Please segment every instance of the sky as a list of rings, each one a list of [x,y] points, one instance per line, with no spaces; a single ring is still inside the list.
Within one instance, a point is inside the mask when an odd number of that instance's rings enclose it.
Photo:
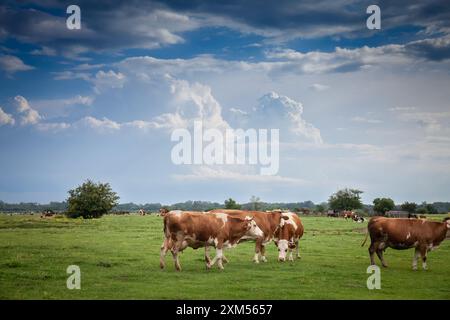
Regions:
[[[358,1],[354,0],[274,1],[239,0],[231,1],[87,1],[25,0],[0,2],[0,200],[7,202],[46,202],[66,200],[68,191],[88,179],[110,183],[122,202],[169,204],[189,200],[223,201],[230,197],[245,203],[254,195],[267,202],[326,201],[331,194],[344,187],[363,190],[363,201],[370,204],[376,197],[391,197],[397,202],[450,201],[450,3],[446,1]],[[258,164],[213,164],[177,165],[170,159],[175,142],[170,139],[175,129],[192,130],[195,121],[201,121],[206,129],[279,129],[279,171],[274,175],[261,175]],[[81,13],[81,29],[68,30],[66,8],[72,4],[79,5]],[[381,14],[381,29],[369,30],[366,25],[368,5],[378,4]]]

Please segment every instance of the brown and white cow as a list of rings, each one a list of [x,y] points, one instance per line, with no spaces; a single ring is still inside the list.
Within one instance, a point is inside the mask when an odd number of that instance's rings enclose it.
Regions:
[[[219,269],[223,269],[222,261],[224,248],[236,246],[243,237],[257,237],[262,235],[262,231],[256,224],[254,220],[251,216],[239,217],[231,216],[225,213],[211,213],[180,211],[177,210],[164,213],[164,229],[165,239],[161,247],[160,260],[160,267],[165,268],[165,256],[169,248],[172,252],[176,268],[179,272],[181,268],[178,257],[178,253],[189,247],[196,249],[201,247],[214,246],[216,249],[216,255],[212,261],[206,260],[206,267],[211,268],[217,261]]]
[[[437,248],[446,237],[450,228],[450,218],[445,218],[443,222],[430,221],[417,219],[375,217],[368,222],[368,232],[362,246],[365,244],[368,235],[370,234],[371,242],[369,250],[371,264],[375,265],[374,256],[375,252],[385,268],[387,265],[383,256],[383,252],[386,248],[403,249],[415,248],[415,252],[412,265],[413,270],[417,270],[417,261],[420,254],[423,262],[422,266],[425,271],[427,267],[426,261],[427,259],[427,252]]]
[[[292,254],[293,249],[296,249],[296,258],[300,258],[299,251],[299,239],[303,236],[304,230],[302,223],[300,219],[297,214],[290,212],[285,212],[287,213],[282,213],[280,227],[276,232],[274,237],[274,241],[278,249],[279,254],[278,259],[279,261],[284,262],[289,249],[289,261],[294,261]]]
[[[282,218],[282,213],[278,210],[268,212],[256,211],[235,210],[229,209],[215,209],[208,212],[215,213],[226,213],[233,216],[242,218],[248,216],[253,217],[257,225],[262,231],[263,235],[254,237],[246,236],[243,240],[255,240],[255,254],[253,260],[255,263],[259,263],[260,260],[264,262],[268,261],[267,260],[265,254],[265,246],[272,241],[277,231],[280,227]],[[206,254],[207,257],[207,251]]]

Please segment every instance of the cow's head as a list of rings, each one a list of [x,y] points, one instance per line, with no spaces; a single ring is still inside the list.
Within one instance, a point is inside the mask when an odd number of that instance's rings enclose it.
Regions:
[[[450,217],[446,217],[445,219],[444,217],[444,222],[446,222],[447,228],[448,229],[450,229]]]
[[[253,237],[261,237],[264,235],[263,232],[256,223],[253,217],[249,216],[246,216],[245,219],[244,219],[246,223],[247,235]]]
[[[289,219],[289,217],[287,216],[282,215],[280,219],[279,228],[279,233],[278,231],[279,238],[275,243],[278,249],[279,255],[278,260],[282,262],[284,262],[286,259],[287,252],[290,247],[290,244],[288,240],[283,237],[284,232],[283,231]]]

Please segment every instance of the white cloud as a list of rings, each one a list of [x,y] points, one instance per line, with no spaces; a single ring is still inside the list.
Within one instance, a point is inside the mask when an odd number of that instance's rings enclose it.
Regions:
[[[207,166],[201,166],[199,167],[194,167],[191,173],[183,174],[173,174],[172,176],[175,180],[186,181],[231,181],[240,182],[275,183],[282,184],[303,185],[308,184],[306,180],[281,176],[277,175],[264,175],[244,173],[238,171],[234,171],[221,168],[215,168]]]
[[[309,87],[313,90],[319,92],[325,91],[325,90],[329,89],[329,86],[321,84],[316,83],[314,84],[313,84]]]
[[[102,119],[98,119],[94,117],[88,116],[78,121],[77,124],[81,124],[100,131],[113,131],[120,130],[121,126],[121,124],[105,117]]]
[[[391,107],[393,108],[389,108],[389,111],[395,112],[408,111],[413,111],[417,109],[414,107]]]
[[[34,55],[54,56],[56,56],[56,50],[46,46],[43,46],[42,48],[31,51],[31,54]]]
[[[248,115],[248,112],[242,110],[237,108],[230,108],[229,111],[235,114],[240,116],[244,116]]]
[[[355,122],[371,124],[377,124],[382,123],[382,121],[377,119],[372,119],[364,117],[356,116],[352,118],[351,117],[351,121]]]
[[[19,58],[14,56],[8,55],[0,55],[0,68],[8,74],[12,74],[17,72],[33,70],[35,68],[26,64]]]
[[[15,123],[15,121],[13,117],[9,114],[3,111],[3,110],[0,106],[0,126],[5,125],[14,125]]]
[[[181,125],[180,119],[185,119],[184,124],[193,125],[194,121],[202,121],[205,128],[215,128],[221,130],[231,127],[222,117],[222,107],[212,94],[210,87],[196,82],[192,84],[185,80],[174,79],[170,78],[169,81],[174,100],[173,102],[176,107],[176,114],[171,116],[165,115],[166,118],[174,119],[178,120],[174,124]]]
[[[30,106],[27,100],[27,99],[22,96],[18,95],[14,99],[16,102],[17,108],[19,113],[24,114],[21,118],[21,123],[22,125],[26,125],[30,124],[32,125],[38,123],[42,118],[42,116],[34,109]]]
[[[106,71],[101,70],[96,73],[95,77],[89,80],[94,84],[94,90],[99,93],[106,89],[115,88],[122,88],[126,80],[125,75],[119,72],[116,73],[112,70]]]
[[[280,95],[275,92],[270,92],[259,99],[257,107],[254,109],[254,113],[250,115],[252,125],[259,125],[260,128],[270,128],[287,129],[298,137],[302,137],[306,140],[318,144],[324,143],[320,132],[320,130],[303,119],[303,105],[299,102],[292,99],[286,96]]]
[[[48,123],[40,123],[36,124],[36,128],[41,131],[46,131],[57,132],[71,128],[71,124],[63,122],[53,122]]]

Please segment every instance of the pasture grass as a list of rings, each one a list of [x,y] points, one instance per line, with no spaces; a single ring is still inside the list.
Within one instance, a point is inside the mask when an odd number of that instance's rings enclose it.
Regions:
[[[268,262],[256,265],[252,262],[254,243],[249,242],[240,244],[237,248],[224,251],[230,262],[223,271],[216,269],[206,270],[203,256],[204,250],[186,249],[180,256],[183,272],[176,272],[170,252],[166,258],[167,266],[165,270],[159,269],[159,250],[163,239],[162,218],[157,216],[108,216],[91,220],[56,218],[43,219],[30,215],[0,216],[0,299],[450,299],[450,241],[444,241],[439,249],[429,254],[428,271],[412,271],[411,265],[413,250],[398,251],[389,249],[385,253],[389,268],[381,270],[381,290],[368,290],[366,284],[369,259],[367,250],[368,242],[363,249],[361,245],[365,235],[366,223],[360,224],[338,218],[316,217],[302,217],[305,233],[300,242],[301,259],[294,262],[280,263],[276,261],[277,251],[273,244],[267,245]],[[66,285],[67,275],[66,268],[70,265],[78,265],[81,269],[81,290],[67,290]]]

